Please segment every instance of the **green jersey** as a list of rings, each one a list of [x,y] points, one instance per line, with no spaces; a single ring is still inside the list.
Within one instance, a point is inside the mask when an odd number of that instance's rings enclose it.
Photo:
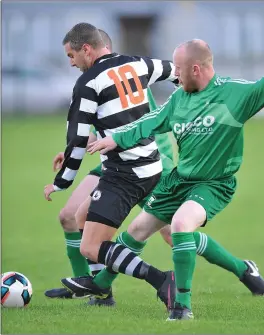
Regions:
[[[179,175],[188,180],[202,180],[219,179],[231,176],[238,171],[242,161],[243,149],[243,126],[246,121],[264,107],[264,77],[258,81],[254,82],[225,78],[215,75],[204,90],[194,93],[187,93],[181,88],[177,89],[170,97],[167,102],[158,109],[144,116],[140,119],[128,125],[121,128],[119,132],[113,135],[115,142],[121,147],[125,149],[135,145],[141,138],[146,138],[152,134],[158,134],[172,131],[177,141],[179,158],[177,168]]]
[[[161,158],[163,169],[163,173],[165,174],[173,169],[174,165],[173,152],[172,146],[168,132],[164,134],[156,134],[155,138]],[[151,90],[148,87],[147,91],[150,109],[150,111],[153,111],[157,109],[157,106]]]

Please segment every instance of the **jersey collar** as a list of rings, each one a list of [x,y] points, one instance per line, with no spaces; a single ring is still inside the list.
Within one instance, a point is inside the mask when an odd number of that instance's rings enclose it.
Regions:
[[[215,73],[214,75],[211,80],[210,80],[208,84],[204,89],[205,90],[206,90],[212,87],[213,85],[214,87],[214,83],[217,77],[217,76]]]
[[[195,95],[199,95],[201,93],[206,91],[215,85],[216,84],[214,84],[217,77],[217,76],[215,73],[214,75],[205,88],[204,88],[200,91],[198,91],[190,93],[190,94]]]
[[[106,59],[112,58],[117,56],[119,54],[115,53],[110,53],[112,54],[107,54],[100,57],[95,60],[94,64],[96,64],[100,62],[101,60]]]

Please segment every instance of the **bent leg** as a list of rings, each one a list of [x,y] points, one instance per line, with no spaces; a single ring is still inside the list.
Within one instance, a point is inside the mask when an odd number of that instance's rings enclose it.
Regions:
[[[64,233],[66,242],[67,252],[68,257],[70,261],[74,276],[82,276],[90,273],[89,270],[86,259],[81,255],[80,250],[81,235],[78,228],[75,218],[75,215],[79,206],[89,195],[91,191],[91,184],[93,188],[93,179],[97,177],[88,175],[83,180],[74,191],[64,207],[61,211],[59,217]]]

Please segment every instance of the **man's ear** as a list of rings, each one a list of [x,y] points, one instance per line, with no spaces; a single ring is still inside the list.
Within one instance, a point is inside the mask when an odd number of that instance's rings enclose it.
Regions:
[[[83,44],[82,49],[83,49],[85,53],[90,53],[91,47],[89,44]]]
[[[193,66],[193,73],[194,75],[198,75],[200,72],[200,66],[196,64],[194,65]]]

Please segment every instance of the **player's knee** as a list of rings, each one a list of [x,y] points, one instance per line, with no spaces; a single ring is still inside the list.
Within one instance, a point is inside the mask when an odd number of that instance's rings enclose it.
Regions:
[[[66,208],[64,208],[60,211],[59,216],[59,220],[64,231],[71,232],[71,231],[75,231],[78,229],[75,220],[75,213],[74,213]]]
[[[188,226],[183,218],[179,217],[175,217],[177,218],[173,218],[171,226],[172,228],[172,232],[188,232],[189,230]]]

